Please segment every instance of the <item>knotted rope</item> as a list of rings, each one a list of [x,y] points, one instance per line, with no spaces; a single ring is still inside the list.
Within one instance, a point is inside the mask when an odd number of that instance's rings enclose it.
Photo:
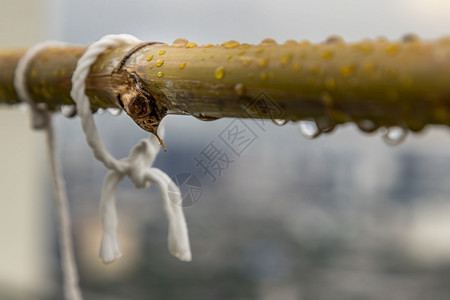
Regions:
[[[168,246],[171,253],[181,260],[186,261],[192,260],[186,223],[181,205],[181,194],[178,187],[163,171],[151,167],[160,148],[159,142],[154,135],[142,140],[132,148],[128,157],[117,161],[106,149],[101,141],[93,119],[89,99],[85,93],[85,81],[93,64],[101,53],[110,48],[125,45],[134,45],[143,42],[133,36],[124,34],[118,35],[106,35],[98,41],[91,44],[83,55],[78,61],[77,66],[72,77],[72,85],[71,96],[76,104],[88,145],[89,145],[96,159],[102,162],[110,171],[105,177],[103,185],[100,205],[103,227],[103,234],[100,251],[100,255],[104,263],[110,263],[121,256],[117,233],[118,222],[115,201],[115,191],[122,178],[126,176],[132,181],[136,188],[147,188],[152,182],[159,187],[169,223]]]

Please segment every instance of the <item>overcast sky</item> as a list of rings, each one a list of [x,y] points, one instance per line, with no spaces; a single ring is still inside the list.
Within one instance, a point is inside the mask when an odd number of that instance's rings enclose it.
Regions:
[[[380,0],[376,1],[354,0],[319,0],[313,1],[291,0],[261,0],[257,1],[245,0],[212,1],[208,0],[190,0],[143,1],[136,0],[120,1],[98,0],[64,0],[56,9],[61,12],[60,17],[61,38],[70,42],[85,43],[95,40],[107,33],[132,33],[145,40],[158,40],[169,43],[176,38],[183,37],[201,43],[216,43],[232,39],[253,43],[267,37],[274,38],[280,42],[289,39],[309,39],[313,41],[321,41],[331,34],[340,34],[347,40],[356,40],[384,35],[390,38],[399,38],[402,34],[413,32],[427,38],[439,37],[449,32],[450,24],[450,0]]]

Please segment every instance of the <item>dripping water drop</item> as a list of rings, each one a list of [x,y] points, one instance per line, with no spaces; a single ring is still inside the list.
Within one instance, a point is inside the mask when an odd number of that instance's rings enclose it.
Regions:
[[[287,124],[289,121],[290,120],[278,119],[272,119],[272,122],[278,126],[282,126]]]
[[[405,140],[406,136],[407,136],[408,132],[405,128],[394,126],[395,127],[390,127],[386,129],[384,130],[386,130],[382,137],[383,137],[384,142],[385,142],[390,145],[398,145]]]
[[[61,112],[65,117],[70,118],[75,117],[77,113],[77,109],[75,105],[61,105]]]
[[[317,137],[320,135],[320,131],[315,121],[308,120],[304,120],[299,122],[299,127],[300,131],[305,138],[312,139]]]
[[[122,111],[122,109],[118,108],[108,108],[107,110],[111,115],[116,116],[120,115]]]
[[[362,120],[357,122],[357,125],[360,130],[366,133],[371,133],[375,131],[378,127],[376,123],[370,120]]]

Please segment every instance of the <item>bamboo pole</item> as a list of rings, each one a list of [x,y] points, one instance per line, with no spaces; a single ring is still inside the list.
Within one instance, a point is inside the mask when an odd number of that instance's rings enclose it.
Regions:
[[[179,38],[171,44],[149,44],[134,49],[130,46],[111,49],[102,54],[93,66],[86,83],[93,110],[123,106],[127,112],[142,128],[151,131],[166,114],[188,114],[206,120],[227,117],[273,118],[295,121],[305,119],[314,119],[330,125],[351,122],[359,124],[370,120],[376,127],[398,126],[414,131],[419,131],[429,124],[450,125],[450,37],[434,41],[422,41],[412,36],[407,36],[402,41],[366,40],[356,43],[345,43],[337,37],[329,38],[325,43],[313,44],[306,41],[288,41],[281,45],[268,38],[257,45],[241,44],[235,41],[226,42],[220,45],[201,45]],[[73,103],[70,97],[71,77],[78,59],[87,48],[79,46],[69,46],[65,48],[50,48],[41,52],[31,64],[27,74],[29,90],[37,103],[45,103],[50,110],[57,110],[61,105]],[[19,102],[13,87],[13,75],[17,62],[26,50],[0,50],[0,103],[14,104]],[[276,113],[263,111],[254,103],[261,95],[276,108]]]

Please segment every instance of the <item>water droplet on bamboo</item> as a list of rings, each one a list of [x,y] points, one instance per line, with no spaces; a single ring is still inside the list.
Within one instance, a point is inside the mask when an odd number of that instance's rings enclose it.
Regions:
[[[193,42],[189,42],[184,46],[187,48],[194,48],[198,46],[197,43]]]
[[[396,54],[399,50],[399,45],[397,44],[392,44],[388,45],[385,49],[386,53],[391,55]]]
[[[248,66],[250,63],[250,59],[243,59],[242,62],[243,66]]]
[[[283,55],[280,61],[280,64],[284,67],[286,66],[291,62],[293,55],[292,53],[288,53],[284,55]]]
[[[185,47],[188,43],[189,41],[188,40],[183,38],[179,38],[179,39],[174,40],[172,46],[178,48]]]
[[[274,39],[270,38],[265,38],[267,39],[263,39],[260,43],[262,45],[277,45],[277,43]]]
[[[147,57],[147,61],[151,61],[153,59],[153,55],[151,55]]]
[[[160,50],[159,53],[159,55],[162,55],[166,53],[166,50],[162,49],[164,50]]]
[[[122,109],[118,108],[108,108],[107,110],[111,115],[116,116],[120,115],[122,111]]]
[[[405,43],[412,43],[419,42],[420,40],[419,36],[415,34],[409,33],[411,34],[407,34],[402,37],[402,41]]]
[[[180,69],[184,69],[186,65],[186,63],[181,63],[180,65]]]
[[[285,41],[284,45],[288,46],[292,46],[300,44],[295,40],[290,39],[290,40]]]
[[[328,50],[323,52],[322,53],[321,55],[322,59],[327,60],[331,59],[333,56],[333,52]]]
[[[299,122],[299,127],[301,134],[305,137],[309,139],[312,139],[317,137],[320,135],[320,131],[315,121],[308,120],[304,120]]]
[[[355,68],[353,65],[348,65],[341,68],[341,74],[346,77],[348,77],[354,74]]]
[[[311,42],[307,40],[303,40],[298,44],[301,46],[307,46],[311,45]]]
[[[384,142],[385,142],[390,145],[397,145],[404,141],[408,133],[408,131],[404,128],[396,126],[392,127],[390,127],[386,129],[384,130],[386,130],[382,137],[383,137]]]
[[[344,43],[344,39],[341,36],[337,35],[332,35],[328,37],[325,42],[327,44],[337,44]]]
[[[159,67],[163,65],[164,64],[164,60],[160,59],[159,58],[156,62],[156,66]]]
[[[289,121],[290,120],[278,119],[271,119],[273,123],[277,125],[278,126],[282,126],[286,125]]]
[[[223,46],[228,49],[230,48],[234,48],[239,46],[241,44],[238,41],[234,40],[229,40],[231,41],[224,42],[220,45]]]
[[[221,78],[222,80],[225,74],[225,70],[224,67],[221,66],[219,67],[215,70],[215,78],[220,80]]]
[[[159,71],[157,74],[157,77],[160,78],[163,76],[163,72]]]
[[[77,115],[77,110],[76,105],[61,105],[61,113],[66,117],[71,118]]]
[[[336,123],[333,121],[327,118],[318,118],[320,119],[316,119],[315,122],[320,134],[325,133],[331,133],[336,127]]]
[[[364,132],[367,133],[371,133],[375,132],[378,128],[378,125],[374,122],[371,120],[361,120],[356,123],[359,129]]]
[[[267,58],[263,58],[259,60],[258,59],[258,63],[260,67],[264,67],[267,66],[268,62],[268,59]]]

